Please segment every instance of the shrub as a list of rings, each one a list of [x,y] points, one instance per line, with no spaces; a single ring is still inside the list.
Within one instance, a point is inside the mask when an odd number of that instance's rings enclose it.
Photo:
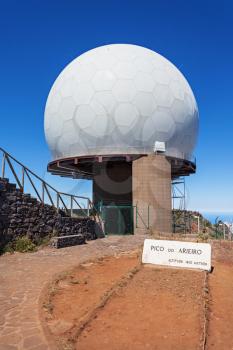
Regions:
[[[35,251],[36,247],[36,246],[27,236],[17,237],[14,241],[8,243],[3,249],[3,253],[10,252],[8,253],[12,253],[15,251],[22,252],[31,252]]]
[[[14,250],[20,252],[30,252],[35,251],[36,247],[36,245],[26,236],[22,236],[24,237],[19,237],[15,240],[14,245]]]
[[[202,241],[206,241],[210,238],[209,237],[208,233],[204,232],[202,232],[197,235],[198,240]]]

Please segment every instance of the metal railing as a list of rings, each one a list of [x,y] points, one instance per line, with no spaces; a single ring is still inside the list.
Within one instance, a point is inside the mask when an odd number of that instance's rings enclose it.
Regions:
[[[64,210],[68,216],[74,216],[81,212],[86,217],[93,216],[99,218],[92,202],[88,197],[80,196],[67,193],[61,192],[57,190],[28,168],[0,147],[0,157],[2,158],[1,177],[5,178],[7,172],[7,177],[12,176],[21,192],[25,193],[26,180],[28,186],[34,190],[35,196],[42,204],[47,204],[51,205],[57,209],[57,211]],[[84,201],[85,204],[81,207],[80,200]]]
[[[141,209],[141,214],[140,211],[138,208],[137,203],[135,207],[134,205],[135,210],[136,226],[136,228],[141,228],[149,230],[150,226],[150,206],[148,205]]]

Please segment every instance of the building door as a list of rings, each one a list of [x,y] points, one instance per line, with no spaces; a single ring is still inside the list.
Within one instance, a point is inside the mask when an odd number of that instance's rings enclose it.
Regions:
[[[105,230],[105,234],[118,234],[122,235],[133,234],[134,232],[134,212],[133,214],[134,209],[133,206],[118,206],[111,205],[107,206],[102,206],[101,211],[101,215],[104,222]]]

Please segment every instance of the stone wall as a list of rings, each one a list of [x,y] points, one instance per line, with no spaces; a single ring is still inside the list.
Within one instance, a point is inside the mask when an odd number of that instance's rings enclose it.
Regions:
[[[33,198],[28,194],[23,193],[13,184],[9,183],[7,179],[0,179],[0,250],[9,242],[20,236],[28,236],[33,242],[37,244],[44,238],[50,236],[61,236],[81,234],[85,237],[86,240],[91,240],[103,236],[103,235],[99,226],[93,219],[87,218],[75,218],[67,217],[64,211],[60,210],[59,212],[52,206],[40,203],[37,199]]]

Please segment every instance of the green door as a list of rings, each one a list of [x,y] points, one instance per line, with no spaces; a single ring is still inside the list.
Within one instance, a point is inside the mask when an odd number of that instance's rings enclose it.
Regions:
[[[122,235],[133,234],[134,225],[133,222],[133,207],[131,206],[114,206],[110,205],[112,206],[102,206],[101,214],[105,224],[105,233],[108,234],[118,234]]]

